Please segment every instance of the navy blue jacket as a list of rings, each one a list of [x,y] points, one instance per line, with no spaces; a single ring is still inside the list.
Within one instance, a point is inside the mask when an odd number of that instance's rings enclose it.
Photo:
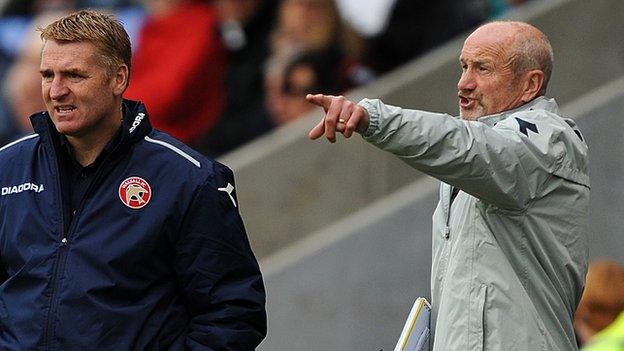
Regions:
[[[46,112],[31,117],[36,134],[0,148],[0,275],[0,350],[254,350],[266,334],[265,292],[259,267],[250,247],[238,209],[232,172],[226,167],[204,157],[173,138],[152,128],[143,104],[125,100],[121,143],[104,159],[68,228],[64,232],[63,201],[57,158],[59,136]]]

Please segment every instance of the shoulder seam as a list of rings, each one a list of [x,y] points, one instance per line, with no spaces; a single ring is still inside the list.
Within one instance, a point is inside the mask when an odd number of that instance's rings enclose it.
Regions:
[[[160,145],[165,147],[173,151],[195,165],[196,167],[201,168],[201,164],[198,160],[194,158],[177,147],[169,143],[151,138],[148,136],[143,137],[146,141],[151,143]]]
[[[0,147],[0,152],[5,150],[6,149],[10,148],[10,147],[22,142],[39,136],[39,134],[32,134],[25,137],[19,139],[7,144],[4,146]]]

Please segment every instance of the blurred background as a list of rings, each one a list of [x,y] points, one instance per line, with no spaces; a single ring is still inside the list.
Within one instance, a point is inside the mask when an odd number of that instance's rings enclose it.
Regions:
[[[269,335],[260,350],[393,350],[415,297],[429,295],[431,248],[431,216],[437,200],[437,182],[363,142],[357,135],[348,142],[340,138],[335,145],[307,140],[307,131],[323,116],[303,99],[306,93],[345,94],[350,98],[379,97],[387,103],[408,107],[457,114],[456,83],[460,73],[458,57],[465,36],[480,23],[495,19],[526,20],[547,33],[555,51],[555,64],[548,95],[556,98],[565,115],[576,119],[590,147],[592,194],[590,248],[591,260],[606,259],[624,263],[624,56],[624,3],[620,0],[205,0],[0,0],[0,146],[31,132],[28,115],[44,108],[40,92],[39,56],[42,43],[34,29],[78,8],[102,8],[116,15],[129,32],[133,47],[133,72],[125,97],[145,101],[153,124],[204,153],[229,165],[236,174],[238,199],[252,245],[260,261],[268,291]]]

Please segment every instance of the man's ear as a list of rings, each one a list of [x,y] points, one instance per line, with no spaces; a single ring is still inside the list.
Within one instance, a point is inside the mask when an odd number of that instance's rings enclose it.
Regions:
[[[523,93],[521,98],[524,103],[528,102],[532,100],[539,95],[543,85],[544,81],[544,73],[540,70],[536,69],[525,72],[525,80],[523,86]]]
[[[128,66],[124,64],[119,66],[117,70],[114,74],[112,78],[113,91],[115,95],[121,96],[126,89],[128,85],[129,75],[129,71]]]

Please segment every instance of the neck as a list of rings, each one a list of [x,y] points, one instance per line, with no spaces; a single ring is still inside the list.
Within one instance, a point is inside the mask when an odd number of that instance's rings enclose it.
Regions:
[[[111,134],[109,138],[96,143],[87,142],[84,140],[68,136],[67,137],[72,149],[75,160],[79,163],[84,167],[89,165],[93,163],[97,158],[104,148],[106,144],[112,137]]]

